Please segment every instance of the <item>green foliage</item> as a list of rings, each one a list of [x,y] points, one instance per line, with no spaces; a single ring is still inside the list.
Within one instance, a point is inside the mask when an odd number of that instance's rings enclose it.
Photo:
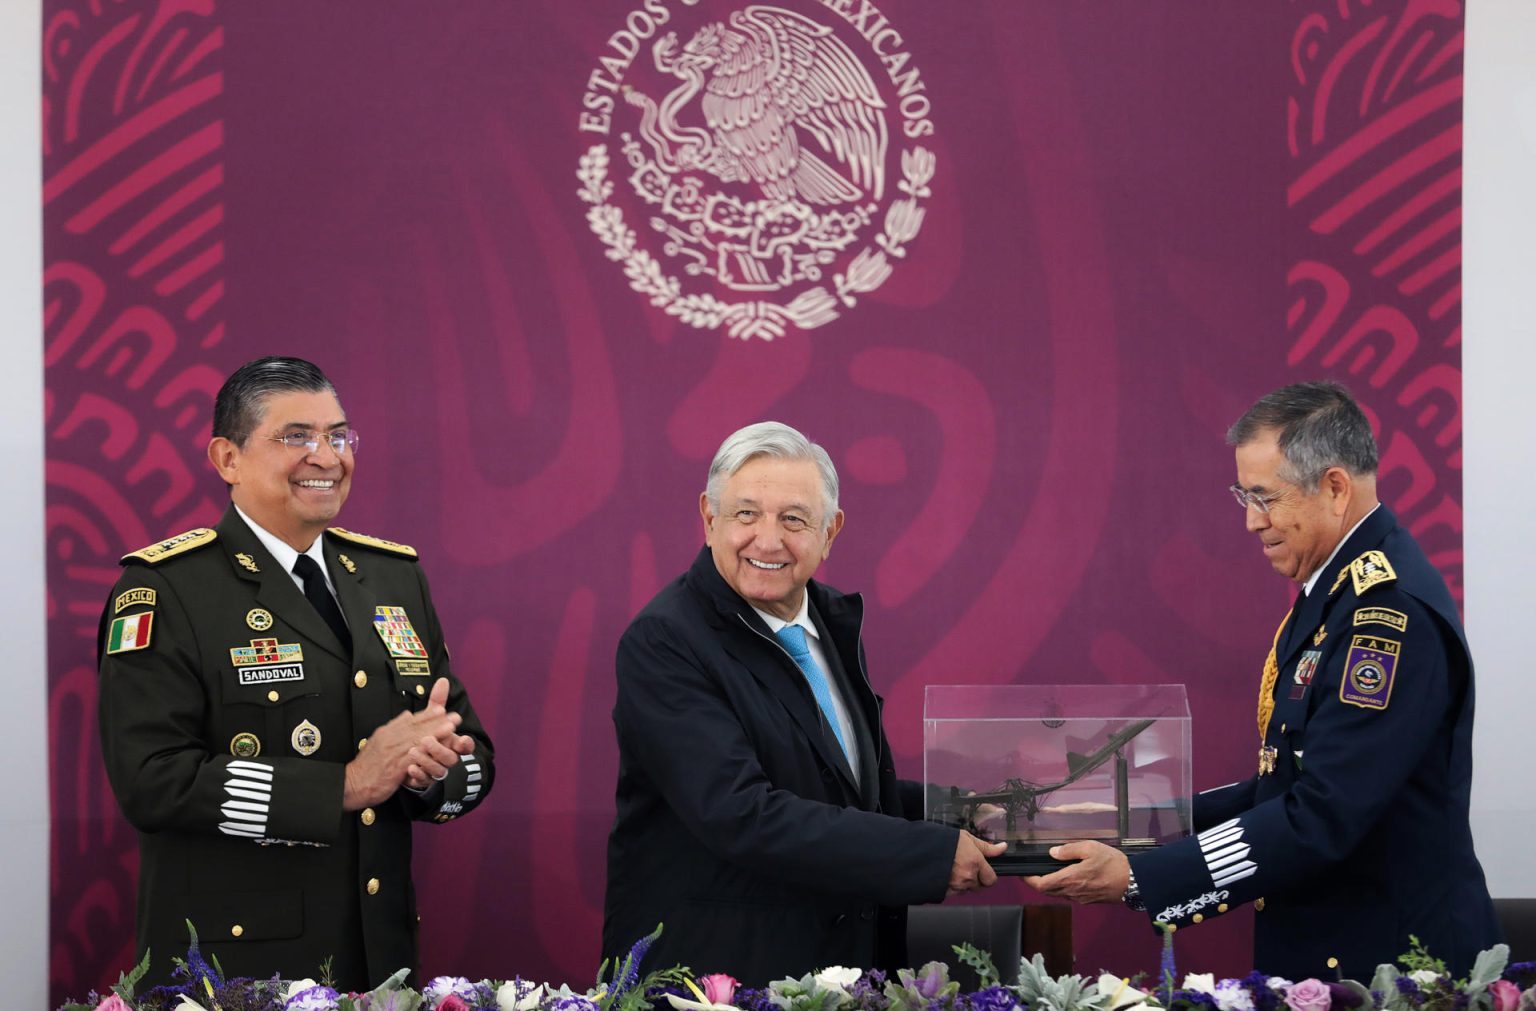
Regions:
[[[118,982],[110,988],[116,994],[125,1002],[132,1003],[137,985],[148,973],[150,962],[150,952],[146,949],[143,959],[129,972],[120,974]]]
[[[1096,983],[1074,974],[1054,978],[1046,971],[1043,956],[1037,952],[1031,960],[1021,960],[1019,984],[1013,990],[1032,1011],[1090,1011],[1098,1008],[1101,998]]]
[[[967,942],[952,946],[960,961],[977,972],[981,988],[985,989],[998,985],[1000,977],[991,955]]]
[[[1443,960],[1431,956],[1417,936],[1410,934],[1411,949],[1399,956],[1398,961],[1411,972],[1428,970],[1444,977],[1449,972]]]

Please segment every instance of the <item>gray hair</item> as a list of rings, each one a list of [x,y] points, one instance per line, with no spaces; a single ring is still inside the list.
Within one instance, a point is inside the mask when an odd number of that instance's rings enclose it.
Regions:
[[[1379,461],[1378,448],[1365,413],[1342,384],[1318,381],[1295,384],[1278,389],[1257,401],[1228,430],[1227,443],[1237,448],[1247,444],[1269,431],[1277,431],[1277,445],[1285,460],[1279,476],[1309,492],[1315,491],[1324,473],[1335,465],[1358,477],[1376,474]]]
[[[830,525],[838,507],[839,483],[837,472],[827,452],[795,429],[779,422],[766,421],[744,427],[728,436],[720,446],[710,465],[705,493],[711,509],[718,512],[722,487],[725,481],[753,459],[764,456],[789,460],[807,460],[815,463],[820,473],[825,503],[824,528]]]

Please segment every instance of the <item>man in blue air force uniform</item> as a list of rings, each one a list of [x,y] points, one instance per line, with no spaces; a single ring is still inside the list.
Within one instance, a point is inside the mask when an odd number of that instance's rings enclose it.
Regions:
[[[417,919],[410,870],[412,821],[447,822],[475,807],[489,792],[493,773],[491,746],[450,663],[424,576],[412,548],[327,526],[348,496],[357,442],[329,381],[310,362],[266,357],[237,369],[217,395],[209,458],[231,490],[231,505],[215,529],[194,530],[128,555],[101,619],[99,717],[107,773],[121,807],[140,835],[137,954],[151,948],[157,979],[186,948],[188,919],[229,975],[312,977],[328,956],[337,985],[361,990],[416,962]]]
[[[1280,389],[1257,402],[1228,432],[1236,451],[1238,482],[1231,487],[1274,569],[1302,586],[1275,639],[1259,688],[1257,776],[1195,797],[1196,836],[1131,858],[1100,843],[1078,842],[1058,847],[1054,855],[1080,863],[1029,882],[1044,891],[1084,901],[1123,900],[1171,929],[1203,922],[1249,901],[1256,908],[1255,963],[1263,971],[1296,979],[1340,973],[1362,979],[1409,948],[1412,933],[1459,975],[1469,970],[1478,951],[1498,941],[1499,932],[1468,824],[1474,691],[1471,660],[1454,599],[1414,539],[1376,497],[1377,448],[1366,417],[1342,386],[1310,382]]]

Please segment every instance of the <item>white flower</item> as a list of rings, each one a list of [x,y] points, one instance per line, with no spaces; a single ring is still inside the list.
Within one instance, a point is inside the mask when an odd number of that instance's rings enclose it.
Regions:
[[[822,988],[847,992],[847,988],[855,983],[863,973],[860,969],[837,966],[831,966],[818,971],[814,977],[816,983]]]
[[[290,982],[284,996],[285,1001],[293,997],[300,992],[318,985],[316,981],[310,978],[306,978]]]
[[[207,1011],[204,1007],[185,995],[181,995],[181,1004],[177,1005],[173,1011]]]
[[[544,995],[544,986],[514,979],[503,984],[496,990],[496,998],[499,1011],[532,1011],[537,1008]]]
[[[1239,981],[1228,979],[1220,982],[1214,993],[1220,1011],[1254,1011],[1254,1005],[1252,997]]]
[[[1440,977],[1438,973],[1428,969],[1420,969],[1408,973],[1409,978],[1422,987],[1428,985],[1433,984],[1438,981]]]
[[[676,1011],[739,1011],[733,1005],[703,1002],[687,999],[668,992],[665,996],[667,1000]]]
[[[1104,973],[1099,978],[1097,985],[1099,994],[1108,996],[1109,1000],[1105,1007],[1107,1011],[1129,1011],[1133,1009],[1145,1007],[1147,994],[1129,985],[1128,979]]]
[[[1283,995],[1294,985],[1293,981],[1277,976],[1271,976],[1266,981],[1266,985],[1273,991],[1279,994]]]
[[[1214,995],[1216,988],[1216,983],[1213,973],[1203,973],[1195,974],[1186,974],[1181,988],[1187,991],[1192,990]]]

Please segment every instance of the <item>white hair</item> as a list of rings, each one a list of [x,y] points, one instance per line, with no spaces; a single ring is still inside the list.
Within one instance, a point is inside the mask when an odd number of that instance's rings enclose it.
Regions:
[[[824,528],[829,526],[838,508],[839,482],[838,475],[829,455],[821,446],[812,442],[793,427],[774,421],[766,421],[744,427],[728,436],[720,446],[710,465],[705,492],[710,508],[718,513],[722,488],[725,481],[753,459],[763,456],[791,460],[807,460],[815,463],[820,473],[825,503]]]

